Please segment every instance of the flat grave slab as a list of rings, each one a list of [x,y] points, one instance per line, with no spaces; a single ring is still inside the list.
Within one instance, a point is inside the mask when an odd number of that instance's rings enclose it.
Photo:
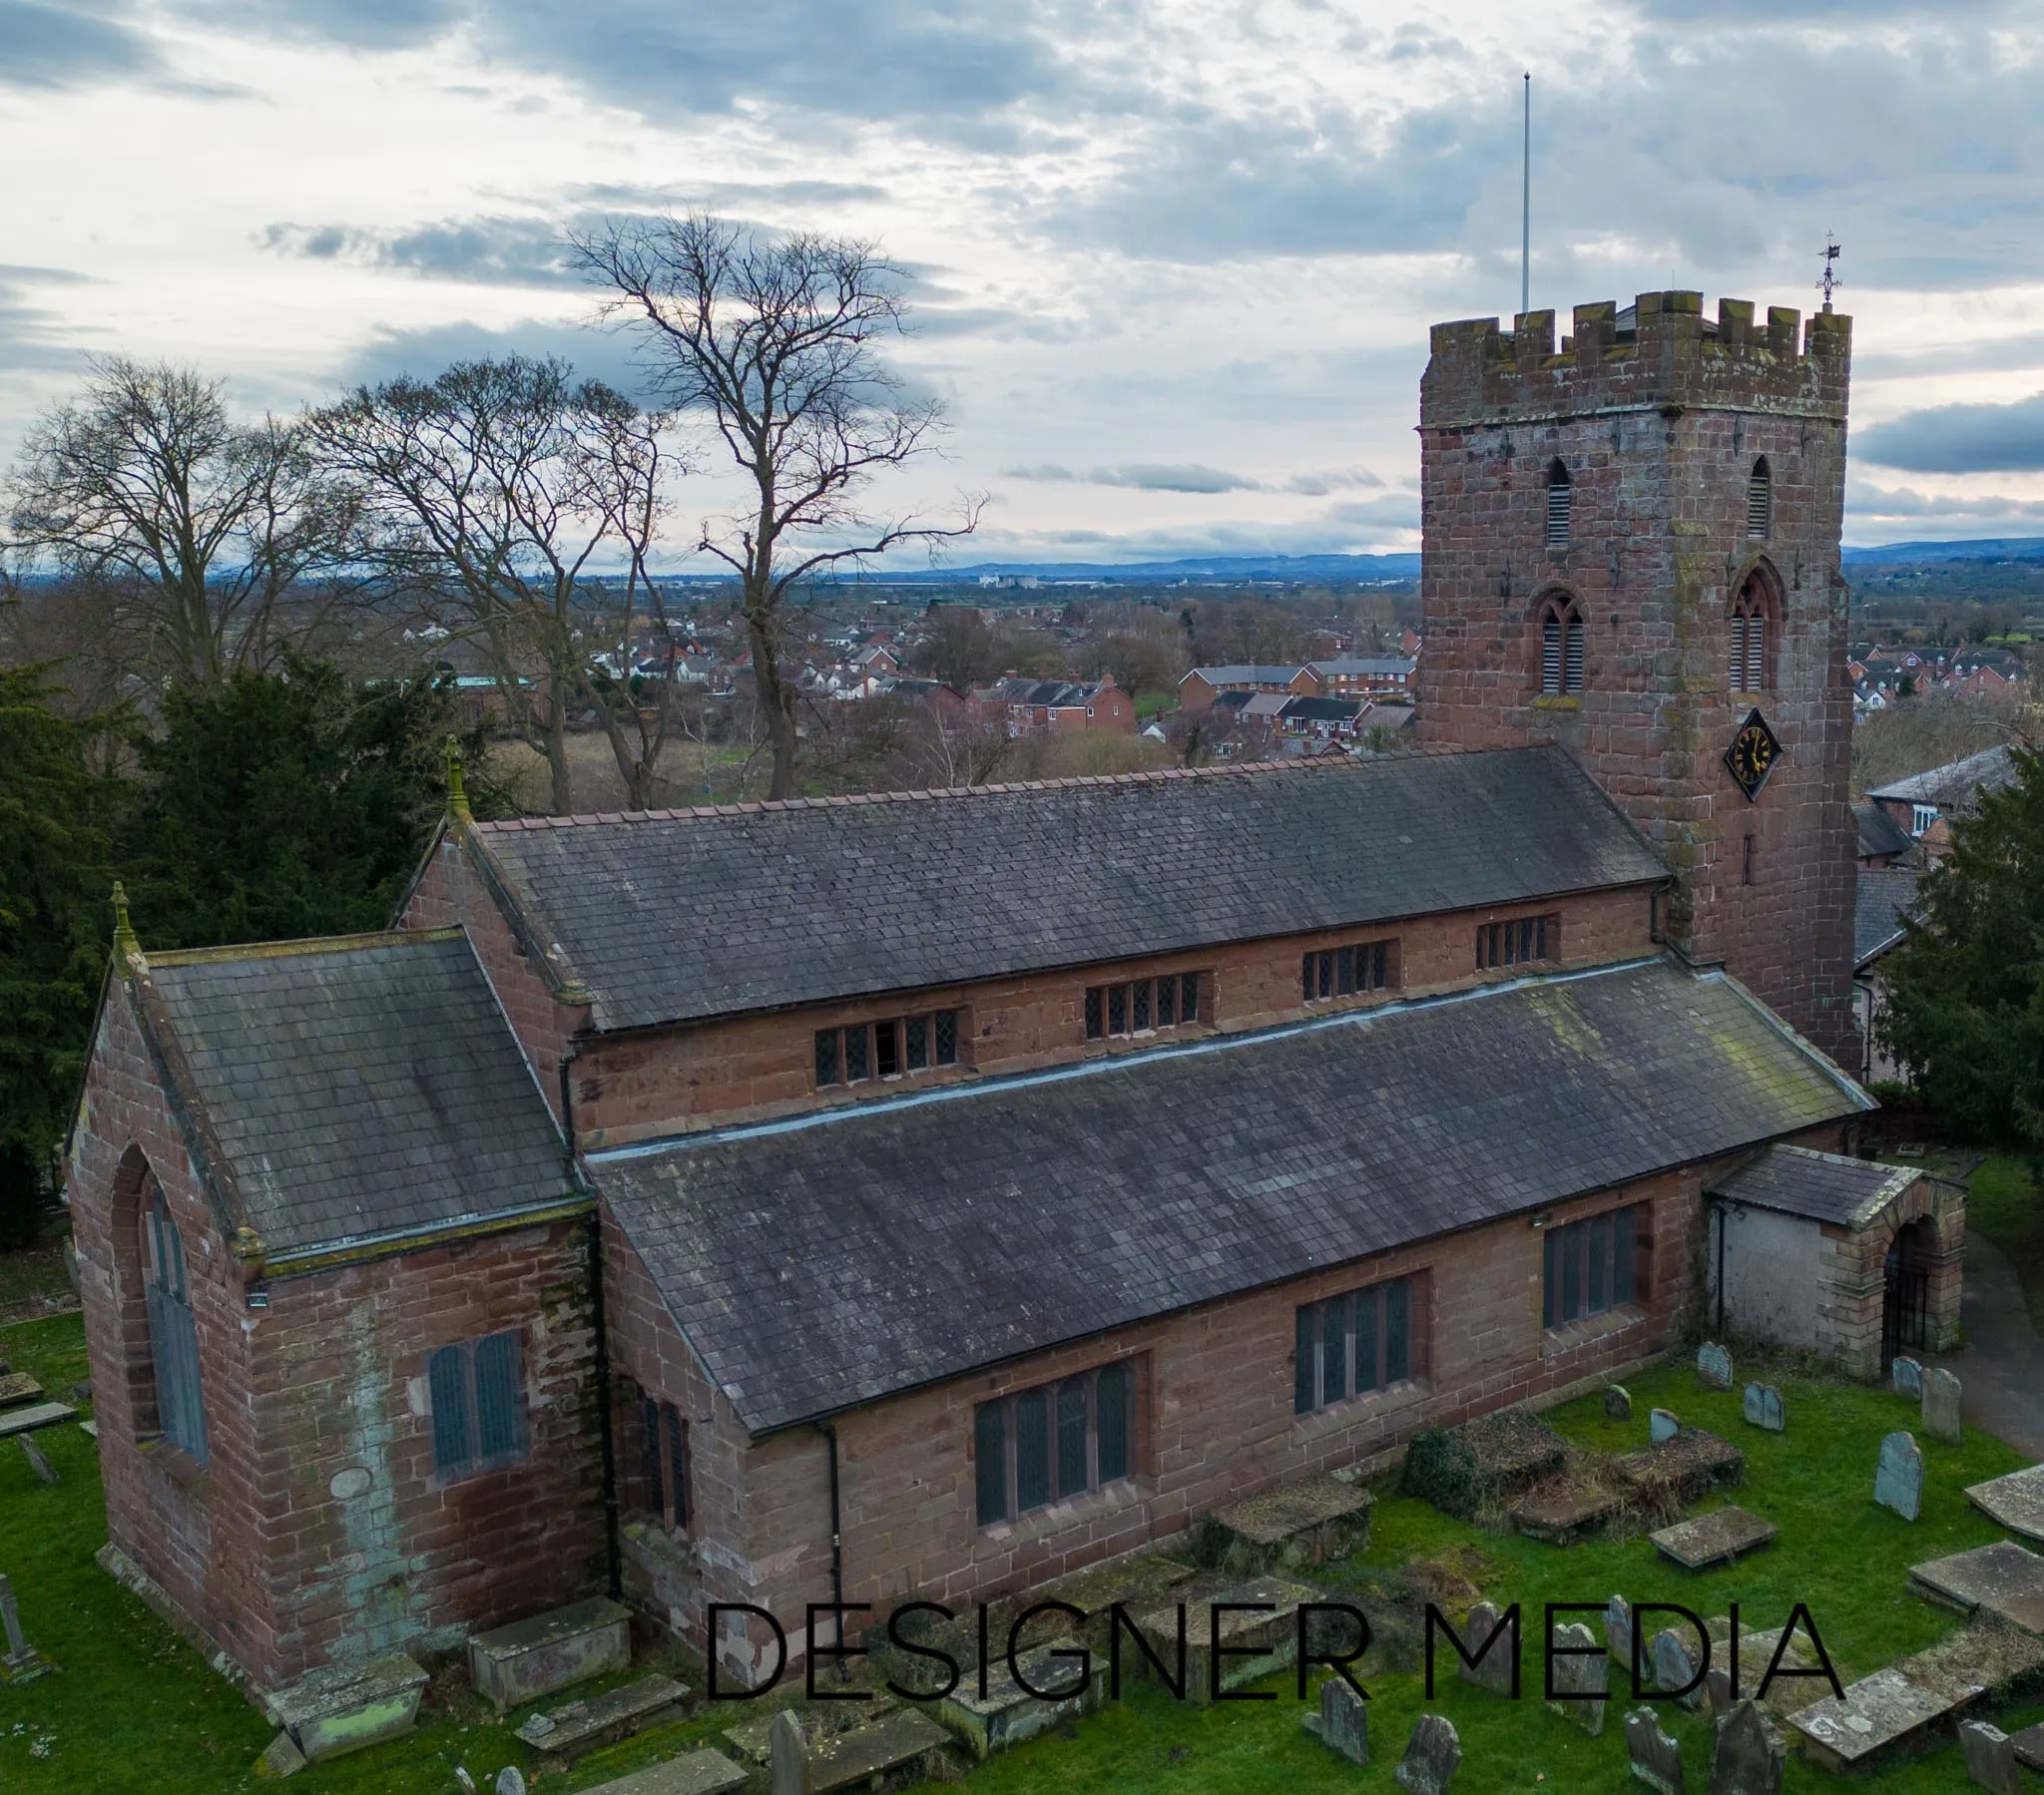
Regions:
[[[73,1405],[55,1402],[45,1402],[0,1411],[0,1438],[31,1431],[76,1418],[78,1411]]]
[[[748,1785],[748,1771],[713,1749],[701,1748],[588,1790],[587,1795],[733,1795]]]
[[[628,1668],[630,1660],[629,1609],[604,1597],[593,1596],[469,1638],[469,1660],[474,1687],[502,1711],[584,1679]]]
[[[1012,1672],[1004,1652],[989,1666],[986,1697],[979,1696],[977,1671],[966,1671],[953,1691],[938,1704],[938,1717],[968,1742],[976,1757],[983,1760],[1065,1720],[1094,1710],[1102,1696],[1110,1667],[1100,1655],[1093,1656],[1088,1681],[1075,1687],[1078,1660],[1069,1654],[1081,1649],[1074,1641],[1061,1638],[1016,1654],[1022,1680],[1035,1689],[1058,1691],[1070,1688],[1072,1693],[1049,1699],[1030,1694]],[[1175,1638],[1162,1649],[1168,1663],[1174,1661]],[[1135,1654],[1135,1647],[1124,1644],[1125,1653]]]
[[[0,1408],[6,1408],[31,1401],[44,1395],[43,1387],[32,1375],[25,1373],[11,1373],[0,1376]]]
[[[1707,1430],[1690,1428],[1644,1450],[1625,1455],[1614,1461],[1615,1470],[1642,1499],[1686,1506],[1719,1487],[1743,1483],[1745,1466],[1744,1450]]]
[[[1892,1665],[1846,1687],[1842,1697],[1830,1695],[1789,1717],[1788,1723],[1808,1739],[1813,1759],[1827,1769],[1850,1768],[1889,1746],[1907,1739],[1949,1712],[1957,1704],[1942,1693],[1919,1686]]]
[[[915,1708],[902,1707],[873,1722],[830,1735],[809,1748],[811,1795],[828,1795],[832,1791],[870,1784],[908,1766],[920,1771],[925,1759],[948,1744],[950,1734]]]
[[[406,1654],[395,1653],[356,1666],[346,1665],[318,1669],[263,1698],[269,1719],[289,1733],[305,1759],[316,1760],[371,1745],[411,1729],[429,1675]]]
[[[1566,1545],[1578,1537],[1602,1528],[1623,1506],[1622,1494],[1592,1485],[1561,1485],[1534,1490],[1515,1503],[1508,1516],[1519,1534],[1551,1544]]]
[[[1199,1578],[1185,1593],[1188,1672],[1186,1700],[1199,1704],[1212,1700],[1215,1605],[1238,1608],[1221,1614],[1217,1642],[1230,1651],[1256,1655],[1225,1656],[1221,1661],[1220,1686],[1228,1691],[1290,1665],[1297,1658],[1297,1607],[1319,1599],[1319,1591],[1298,1582],[1269,1576],[1218,1585]],[[1175,1666],[1178,1617],[1176,1604],[1138,1613],[1132,1617],[1166,1663]],[[1156,1675],[1155,1668],[1143,1660],[1143,1674]],[[1125,1646],[1124,1666],[1134,1648]]]
[[[1990,1618],[1979,1618],[1922,1652],[1897,1660],[1894,1667],[1921,1687],[1946,1694],[1957,1706],[1981,1694],[1998,1695],[2044,1666],[2044,1641],[2015,1627]]]
[[[2044,1722],[2040,1722],[2011,1735],[2011,1742],[2017,1762],[2044,1775]]]
[[[1733,1504],[1649,1535],[1651,1542],[1664,1557],[1689,1570],[1700,1570],[1727,1562],[1772,1543],[1779,1531],[1775,1525]]]
[[[1965,1493],[1974,1506],[2004,1528],[2039,1544],[2044,1544],[2044,1464],[2024,1469],[1967,1489]]]
[[[2011,1541],[2004,1541],[1910,1568],[1909,1585],[1918,1593],[1968,1614],[1990,1614],[2034,1635],[2044,1636],[2044,1559]]]
[[[665,1716],[688,1692],[685,1686],[663,1675],[649,1675],[586,1700],[570,1702],[531,1716],[515,1731],[517,1738],[540,1751],[562,1759],[623,1736]]]
[[[1218,1558],[1232,1571],[1292,1571],[1308,1569],[1361,1548],[1367,1541],[1373,1496],[1367,1489],[1325,1473],[1294,1480],[1270,1491],[1212,1512],[1206,1520],[1226,1537]]]

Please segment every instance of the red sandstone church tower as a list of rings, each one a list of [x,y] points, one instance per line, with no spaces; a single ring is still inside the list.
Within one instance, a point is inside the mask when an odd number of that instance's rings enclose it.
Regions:
[[[1521,315],[1508,335],[1493,318],[1434,325],[1421,395],[1424,644],[1416,724],[1423,740],[1469,747],[1554,741],[1566,745],[1656,844],[1678,875],[1660,920],[1663,936],[1696,963],[1721,963],[1794,1026],[1849,1065],[1853,1032],[1850,992],[1855,859],[1847,786],[1851,720],[1840,544],[1850,343],[1849,318],[1774,307],[1757,327],[1752,304],[1726,298],[1708,321],[1698,292],[1643,293],[1626,312],[1609,302],[1578,306],[1557,354],[1552,310]]]

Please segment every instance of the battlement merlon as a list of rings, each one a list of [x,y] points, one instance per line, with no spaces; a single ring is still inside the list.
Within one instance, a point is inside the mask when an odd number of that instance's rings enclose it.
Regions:
[[[1539,310],[1515,316],[1513,332],[1501,331],[1496,317],[1437,323],[1430,332],[1431,356],[1421,384],[1420,428],[1454,429],[1631,411],[1716,408],[1845,421],[1849,388],[1851,319],[1823,311],[1803,322],[1794,308],[1770,307],[1762,324],[1751,301],[1721,298],[1716,320],[1705,318],[1700,291],[1674,290],[1639,294],[1628,314],[1608,300],[1575,306],[1571,332],[1556,345],[1554,310]]]

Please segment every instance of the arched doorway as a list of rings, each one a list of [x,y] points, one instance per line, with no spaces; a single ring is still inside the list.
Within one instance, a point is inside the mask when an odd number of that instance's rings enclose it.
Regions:
[[[1929,1342],[1929,1275],[1933,1239],[1930,1221],[1921,1218],[1898,1229],[1888,1249],[1884,1266],[1881,1372],[1884,1377],[1896,1355],[1923,1353]]]

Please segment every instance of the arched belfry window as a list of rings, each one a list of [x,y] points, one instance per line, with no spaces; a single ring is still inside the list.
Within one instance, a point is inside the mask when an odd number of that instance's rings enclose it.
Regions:
[[[1756,460],[1750,475],[1747,498],[1747,535],[1750,540],[1765,541],[1770,537],[1772,530],[1772,476],[1767,458],[1763,456]]]
[[[207,1458],[207,1437],[202,1400],[197,1335],[181,1236],[160,1185],[152,1177],[144,1194],[141,1217],[143,1233],[142,1256],[160,1435],[204,1465]]]
[[[1772,685],[1773,648],[1769,594],[1758,572],[1746,581],[1733,601],[1730,614],[1729,686],[1735,692],[1759,692]]]
[[[1563,463],[1558,458],[1550,464],[1547,480],[1545,542],[1549,548],[1566,547],[1570,540],[1572,489],[1571,479]]]
[[[1582,693],[1584,673],[1584,633],[1582,621],[1572,601],[1560,596],[1545,603],[1541,615],[1541,689],[1544,696],[1572,696]]]

